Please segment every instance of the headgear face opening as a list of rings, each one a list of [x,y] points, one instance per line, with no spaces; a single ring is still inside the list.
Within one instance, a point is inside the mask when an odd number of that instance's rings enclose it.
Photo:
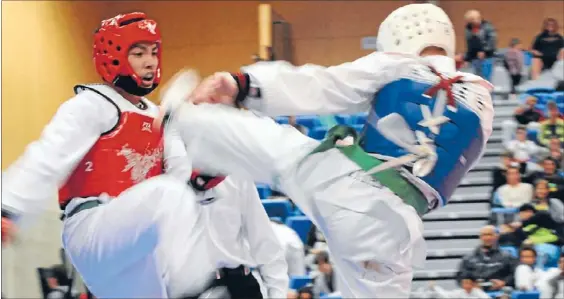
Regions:
[[[109,83],[121,88],[131,94],[138,96],[143,96],[148,94],[154,90],[160,82],[161,78],[161,34],[156,21],[149,19],[144,13],[135,12],[121,15],[102,21],[100,28],[94,33],[93,58],[96,70],[105,82]],[[157,54],[158,62],[152,86],[144,88],[142,80],[135,72],[128,61],[128,53],[131,47],[139,43],[154,43],[158,44],[159,50]]]
[[[454,58],[455,50],[455,38],[454,29],[451,21],[445,12],[440,8],[432,4],[411,4],[399,8],[394,11],[381,23],[377,38],[377,50],[384,52],[392,52],[417,56],[427,47],[435,47],[442,48],[446,52],[448,57]]]

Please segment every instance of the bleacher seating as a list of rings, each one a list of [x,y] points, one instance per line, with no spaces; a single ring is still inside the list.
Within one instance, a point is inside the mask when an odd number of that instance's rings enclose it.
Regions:
[[[305,286],[310,283],[312,283],[312,278],[308,276],[292,276],[290,279],[290,289],[298,290],[300,288]]]
[[[291,215],[292,211],[292,207],[288,200],[284,199],[266,199],[262,201],[262,203],[268,216],[271,217],[279,217],[282,221],[286,221],[286,218]]]
[[[309,220],[309,218],[305,216],[291,216],[286,219],[286,225],[291,228],[294,229],[304,243],[308,242],[307,241],[307,237],[308,233],[311,228],[312,224],[311,220]]]

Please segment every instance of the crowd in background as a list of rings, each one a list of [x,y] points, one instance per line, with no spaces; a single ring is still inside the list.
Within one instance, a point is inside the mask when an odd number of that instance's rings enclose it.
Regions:
[[[546,109],[538,109],[538,100],[533,94],[523,99],[523,104],[515,110],[514,119],[503,124],[504,150],[500,165],[493,170],[492,208],[512,209],[492,216],[492,225],[482,228],[480,232],[481,244],[469,255],[463,258],[456,277],[460,289],[446,290],[431,283],[428,288],[414,293],[415,297],[436,298],[491,298],[493,291],[498,297],[508,296],[511,290],[539,290],[544,298],[553,298],[559,292],[562,299],[564,270],[564,259],[560,251],[564,241],[564,120],[561,109],[556,102],[546,102]],[[287,298],[314,299],[331,294],[338,294],[339,288],[323,236],[316,228],[312,227],[305,242],[290,228],[280,221],[273,219],[272,225],[285,251],[288,264],[288,274],[293,277],[308,275],[312,281],[290,290]],[[530,48],[525,49],[519,38],[513,38],[501,58],[511,77],[512,87],[510,93],[516,98],[518,93],[517,86],[523,83],[524,76],[536,81],[544,72],[554,79],[554,90],[564,87],[564,40],[559,33],[556,20],[549,18],[543,23],[543,27]],[[495,58],[500,56],[495,25],[483,19],[478,11],[472,10],[465,15],[467,23],[463,31],[467,41],[467,52],[457,56],[458,67],[469,66],[477,74],[491,81]],[[62,265],[39,271],[45,298],[56,299],[86,297],[71,288],[69,278]],[[295,118],[289,117],[289,124],[308,135],[308,129],[296,123]],[[524,62],[528,52],[533,58],[529,69]],[[262,60],[257,56],[253,55],[253,62]],[[270,60],[274,59],[274,54],[270,50]],[[514,254],[510,255],[510,248],[514,248]],[[284,196],[275,191],[274,196]],[[531,139],[531,132],[535,132],[535,137]]]

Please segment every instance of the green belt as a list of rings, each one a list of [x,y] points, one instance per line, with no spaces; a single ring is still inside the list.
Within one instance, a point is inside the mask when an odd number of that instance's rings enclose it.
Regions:
[[[73,216],[82,211],[96,207],[102,204],[99,200],[91,200],[87,201],[77,205],[74,209],[72,209],[66,217],[63,218],[66,219],[67,219]]]
[[[353,128],[342,125],[337,125],[329,130],[326,137],[318,147],[313,150],[310,154],[322,152],[335,148],[360,167],[363,171],[368,171],[384,162],[370,155],[363,150],[359,144],[358,134]],[[395,169],[391,168],[376,173],[370,174],[372,178],[389,189],[403,200],[407,204],[415,208],[418,214],[422,216],[428,211],[428,201],[421,191],[412,184]],[[351,135],[354,139],[354,144],[347,146],[337,146],[335,143],[339,140]]]

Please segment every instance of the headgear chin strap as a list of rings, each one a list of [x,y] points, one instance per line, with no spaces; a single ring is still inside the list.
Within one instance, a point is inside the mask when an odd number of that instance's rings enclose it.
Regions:
[[[145,87],[139,86],[132,76],[118,76],[116,80],[112,83],[117,87],[121,88],[128,93],[133,95],[142,97],[150,93],[158,87],[158,83],[153,83],[151,87]]]

